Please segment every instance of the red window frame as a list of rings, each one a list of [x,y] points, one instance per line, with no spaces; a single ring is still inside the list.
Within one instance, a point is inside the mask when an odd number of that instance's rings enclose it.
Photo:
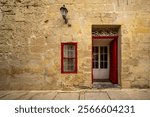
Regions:
[[[77,43],[75,42],[69,42],[65,43],[61,43],[61,73],[77,73]],[[75,57],[73,58],[65,58],[64,55],[64,46],[66,45],[74,45],[75,47]],[[75,66],[74,64],[75,67],[74,71],[70,72],[68,72],[64,71],[64,59],[75,59]]]

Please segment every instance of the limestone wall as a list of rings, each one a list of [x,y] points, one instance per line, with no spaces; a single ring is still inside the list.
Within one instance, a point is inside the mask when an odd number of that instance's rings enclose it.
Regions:
[[[121,87],[126,88],[135,87],[146,88],[150,87],[150,0],[1,0],[0,3],[0,90],[19,90],[42,89],[64,89],[74,87],[84,88],[91,87],[91,50],[92,46],[91,35],[92,25],[121,25],[121,59],[122,63],[121,72]],[[61,42],[78,42],[78,74],[61,74]],[[71,28],[65,25],[59,10],[64,3],[68,10],[68,17]]]

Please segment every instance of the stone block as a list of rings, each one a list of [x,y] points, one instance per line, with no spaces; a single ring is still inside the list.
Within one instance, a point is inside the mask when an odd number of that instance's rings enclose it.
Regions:
[[[20,98],[18,97],[21,97],[27,93],[21,92],[8,92],[10,93],[6,93],[0,98],[3,100],[16,100]]]
[[[150,36],[149,33],[141,33],[135,36],[139,37],[139,42],[146,43],[150,43],[150,39],[149,41]]]
[[[2,21],[3,16],[2,11],[0,8],[0,21]]]
[[[30,51],[33,53],[41,53],[45,52],[45,47],[43,46],[38,46],[34,45],[36,46],[30,46]]]
[[[15,21],[25,21],[24,12],[24,8],[22,7],[17,7],[15,13]]]
[[[79,98],[79,93],[58,93],[55,98],[54,100],[78,100]]]
[[[127,73],[129,72],[129,66],[124,66],[126,67],[122,67],[123,74],[124,72]]]
[[[142,43],[142,41],[139,45],[139,48],[142,48],[142,50],[150,50],[150,42]]]
[[[137,66],[139,62],[138,59],[134,58],[132,58],[128,60],[128,64],[130,65]]]
[[[115,7],[114,9],[114,5],[110,4],[103,5],[105,6],[105,12],[113,12],[112,17],[116,16],[115,12],[114,14]]]
[[[133,82],[132,81],[131,86],[133,88],[149,88],[149,82],[145,80],[138,80]]]
[[[84,86],[88,88],[92,88],[92,83],[89,78],[89,81],[85,81],[83,85]]]
[[[89,0],[85,0],[87,1],[84,3],[89,4],[105,4],[109,2],[106,0],[91,0],[93,1]]]
[[[147,65],[148,62],[144,61],[146,62],[143,61],[141,62],[140,63],[137,67],[134,67],[133,72],[135,75],[136,73],[135,78],[135,79],[142,80],[143,79],[144,80],[148,80],[150,68],[148,63]]]
[[[113,90],[115,91],[108,91],[108,94],[111,100],[119,100],[117,99],[126,100],[131,100],[133,98],[131,96],[124,91],[120,90],[121,91],[117,91]]]
[[[127,94],[128,95],[132,98],[130,99],[137,100],[149,100],[150,98],[150,94],[148,89],[144,89],[136,90],[138,89],[134,89],[129,91],[127,90],[125,91]]]
[[[27,6],[25,5],[34,6],[36,7],[42,5],[42,1],[36,0],[32,1],[28,0],[24,0],[22,1],[18,0],[17,4],[18,2],[18,6],[19,5]]]
[[[78,99],[83,100],[85,99],[85,92],[84,91],[80,91],[80,95],[79,93],[80,97],[80,98]]]
[[[11,66],[11,73],[12,75],[17,74],[23,74],[24,72],[24,68],[17,67],[15,66]]]
[[[40,92],[40,95],[39,92],[29,92],[26,96],[25,94],[24,98],[20,98],[22,99],[26,99],[37,100],[53,100],[57,94],[58,93],[54,92],[49,93],[51,92],[47,92],[43,91],[45,92]],[[33,94],[35,95],[32,95]]]
[[[129,44],[129,43],[131,39],[131,38],[127,36],[128,37],[123,37],[122,39],[122,43],[125,44]],[[122,32],[125,33],[127,31],[125,30]]]
[[[122,80],[121,83],[121,87],[124,88],[131,88],[131,81],[130,80],[126,81],[128,80]]]
[[[45,75],[52,77],[53,77],[58,73],[57,70],[58,69],[56,65],[50,65],[50,66],[45,68]]]
[[[14,15],[3,15],[2,20],[3,21],[7,22],[5,23],[10,23],[14,22],[14,18],[15,20]]]
[[[25,67],[24,65],[24,72],[30,73],[33,74],[44,73],[44,69],[41,63],[41,61],[35,61],[33,59],[31,63],[31,61],[27,64],[26,65]]]
[[[7,45],[5,46],[0,46],[0,53],[11,53],[12,51],[12,46]]]
[[[126,73],[123,72],[121,75],[122,80],[134,81],[135,77],[134,73],[130,72]]]
[[[44,81],[44,76],[43,76],[40,74],[22,73],[24,74],[18,74],[14,75],[14,77],[9,79],[10,86],[8,87],[10,91],[11,90],[40,90],[40,89],[42,90],[45,86],[43,84],[45,80]],[[48,87],[47,88],[48,90]]]
[[[91,92],[93,93],[89,92],[85,92],[85,100],[109,100],[109,98],[106,92]]]
[[[2,7],[3,14],[6,15],[14,15],[15,14],[14,11],[14,6],[8,5],[6,5]]]
[[[129,60],[131,58],[131,50],[130,49],[127,49],[127,50],[122,50],[122,59],[123,59],[123,61],[127,62],[125,60]],[[128,63],[128,62],[127,63]]]
[[[29,41],[30,45],[38,46],[43,45],[45,45],[45,38],[43,37],[36,37],[34,38],[30,38]]]

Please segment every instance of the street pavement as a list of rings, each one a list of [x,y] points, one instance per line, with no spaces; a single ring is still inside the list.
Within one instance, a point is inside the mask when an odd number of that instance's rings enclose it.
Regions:
[[[55,90],[44,90],[26,91],[0,91],[0,100],[150,100],[150,89],[115,89],[111,88],[113,89],[91,89],[77,90],[73,91]]]

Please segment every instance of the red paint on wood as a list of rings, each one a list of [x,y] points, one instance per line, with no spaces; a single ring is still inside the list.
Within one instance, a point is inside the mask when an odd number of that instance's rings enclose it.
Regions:
[[[93,40],[98,39],[113,39],[113,40],[110,44],[110,69],[109,78],[112,83],[117,84],[118,82],[118,36],[92,36],[92,43],[93,45]],[[93,82],[93,49],[92,51],[92,84]]]
[[[117,48],[118,48],[117,45],[117,41],[115,38],[110,44],[110,71],[109,78],[112,83],[117,84],[118,82],[118,64],[117,59],[118,61],[117,57],[118,59]]]
[[[75,42],[66,42],[68,43],[64,42],[66,43],[61,43],[61,73],[77,73],[77,60],[78,62],[77,58],[78,60],[77,55],[77,43]],[[75,58],[69,58],[68,59],[76,59],[75,60],[75,70],[72,72],[65,72],[64,69],[64,59],[67,59],[65,58],[63,53],[64,53],[64,45],[74,45],[75,47]]]

